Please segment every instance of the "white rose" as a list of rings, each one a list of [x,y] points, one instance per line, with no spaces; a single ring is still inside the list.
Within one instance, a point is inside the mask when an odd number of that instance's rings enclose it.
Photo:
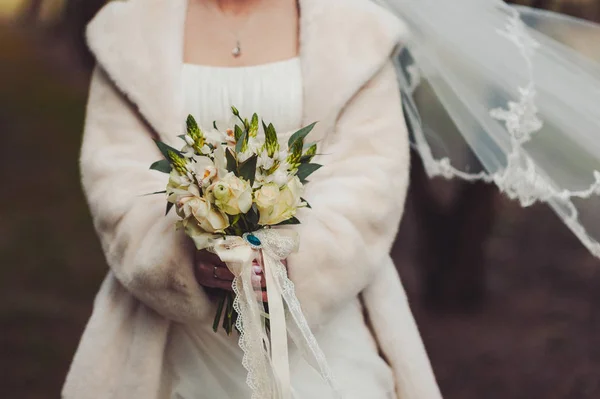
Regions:
[[[214,207],[205,199],[201,197],[194,197],[184,202],[182,209],[183,214],[188,217],[191,216],[197,221],[200,228],[206,232],[210,233],[223,232],[229,225],[229,221],[227,215]]]
[[[299,198],[295,192],[298,187],[290,187],[289,185],[285,185],[282,189],[278,189],[279,186],[275,182],[262,187],[268,187],[265,193],[260,199],[260,204],[257,198],[257,205],[259,212],[259,225],[275,225],[291,218],[296,214]],[[275,193],[274,188],[277,188],[277,194],[275,199]]]
[[[301,198],[304,192],[304,185],[300,181],[300,180],[297,176],[293,176],[287,183],[287,187],[290,191],[295,200],[296,207],[300,207],[304,204]]]
[[[215,203],[218,208],[230,215],[244,214],[248,212],[252,204],[252,191],[249,182],[240,179],[230,172],[211,186],[210,191],[215,200]]]
[[[269,183],[264,185],[258,190],[254,194],[255,198],[255,202],[259,210],[264,209],[269,209],[275,205],[278,200],[280,194],[280,190],[278,185],[274,183]]]
[[[177,224],[183,227],[186,233],[193,241],[195,245],[198,250],[202,250],[208,248],[213,244],[215,239],[219,237],[217,234],[209,233],[201,229],[196,223],[183,221]]]

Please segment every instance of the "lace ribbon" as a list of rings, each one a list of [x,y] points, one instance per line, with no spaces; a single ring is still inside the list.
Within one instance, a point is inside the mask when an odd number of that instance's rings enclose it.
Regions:
[[[292,392],[289,364],[288,333],[309,364],[316,369],[331,388],[336,397],[341,397],[334,381],[325,357],[307,323],[294,292],[294,285],[288,278],[286,269],[281,261],[297,250],[299,242],[296,232],[282,229],[263,229],[245,237],[229,236],[216,240],[210,250],[217,254],[235,276],[232,286],[235,293],[234,308],[238,313],[236,326],[240,333],[239,345],[243,352],[243,365],[248,372],[247,383],[252,391],[252,399],[292,399]],[[252,263],[255,258],[261,263],[266,281],[269,310],[267,315],[260,295],[260,285],[252,282]]]

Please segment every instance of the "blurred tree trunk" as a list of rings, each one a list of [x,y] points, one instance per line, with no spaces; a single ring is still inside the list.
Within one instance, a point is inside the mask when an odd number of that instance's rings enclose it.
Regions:
[[[86,67],[92,68],[93,64],[93,58],[88,50],[85,39],[85,28],[88,23],[98,11],[106,2],[106,0],[67,0],[65,6],[63,13],[62,28],[67,37],[71,39],[74,48],[82,60]]]
[[[20,18],[23,23],[28,24],[35,23],[39,21],[43,3],[44,0],[30,0],[25,3]]]
[[[417,256],[419,266],[422,271],[422,290],[425,302],[432,308],[455,308],[463,310],[475,309],[482,305],[485,295],[486,282],[484,244],[493,226],[494,216],[493,204],[498,189],[493,185],[480,182],[468,183],[455,181],[458,193],[449,206],[444,206],[431,189],[432,184],[424,169],[419,157],[414,155],[411,170],[411,190],[417,223],[417,230],[419,246]]]

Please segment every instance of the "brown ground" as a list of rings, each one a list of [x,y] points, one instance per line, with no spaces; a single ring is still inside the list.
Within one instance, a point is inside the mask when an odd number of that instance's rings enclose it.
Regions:
[[[49,62],[48,52],[25,36],[3,27],[0,32],[0,175],[3,188],[0,203],[0,389],[4,398],[27,399],[58,398],[61,384],[90,310],[93,297],[105,272],[102,257],[78,183],[77,158],[85,96],[81,75],[70,70],[68,62]],[[600,262],[592,258],[544,206],[521,211],[517,204],[498,199],[497,209],[499,221],[486,245],[489,290],[488,301],[479,311],[467,313],[445,311],[429,312],[421,305],[417,281],[419,276],[411,255],[416,245],[427,245],[415,242],[409,206],[395,253],[419,324],[445,397],[449,399],[538,399],[594,399],[600,397],[600,322],[595,310],[600,303]]]

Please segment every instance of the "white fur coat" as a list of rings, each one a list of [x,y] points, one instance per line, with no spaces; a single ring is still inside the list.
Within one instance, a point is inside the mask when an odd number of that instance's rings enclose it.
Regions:
[[[163,189],[167,176],[148,169],[150,164],[161,157],[152,140],[153,136],[176,145],[185,118],[180,84],[186,0],[131,0],[107,4],[88,26],[88,43],[99,64],[92,80],[81,157],[82,181],[110,270],[95,301],[94,309],[74,359],[63,390],[64,399],[167,399],[169,381],[161,366],[169,327],[174,322],[211,321],[213,306],[193,276],[193,247],[188,239],[174,229],[174,213],[164,217],[164,197],[141,195]],[[402,214],[408,180],[409,152],[397,81],[389,58],[403,33],[401,22],[367,0],[301,0],[300,49],[304,86],[304,123],[320,121],[311,138],[322,140],[322,148],[328,155],[319,161],[326,166],[312,176],[306,197],[314,208],[300,215],[301,250],[289,259],[290,274],[310,325],[316,330],[342,304],[360,294],[381,352],[393,369],[399,399],[436,399],[441,396],[389,252]]]

